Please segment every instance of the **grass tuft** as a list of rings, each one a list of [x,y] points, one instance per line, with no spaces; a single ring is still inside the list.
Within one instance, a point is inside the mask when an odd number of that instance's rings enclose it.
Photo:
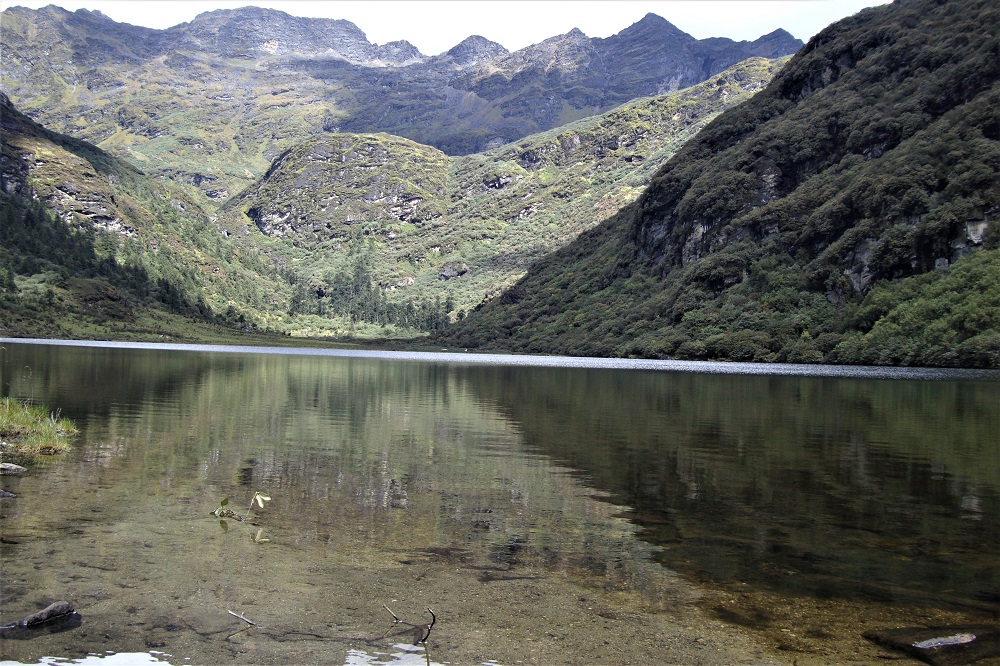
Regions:
[[[14,400],[8,397],[0,401],[0,441],[4,442],[3,453],[10,453],[21,457],[36,458],[40,456],[60,454],[70,450],[69,440],[79,432],[73,422],[60,416],[60,410],[50,411],[44,407]]]

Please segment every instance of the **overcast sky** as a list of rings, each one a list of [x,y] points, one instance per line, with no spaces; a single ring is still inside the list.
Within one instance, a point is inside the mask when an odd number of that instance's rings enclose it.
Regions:
[[[296,16],[347,19],[359,27],[374,44],[406,39],[426,55],[441,54],[471,35],[479,34],[513,51],[578,28],[591,37],[608,37],[630,26],[648,13],[655,13],[696,38],[727,37],[736,40],[752,40],[781,27],[804,41],[832,22],[871,6],[885,4],[890,0],[3,0],[3,5],[37,8],[53,3],[70,11],[83,8],[100,11],[115,21],[161,29],[192,20],[199,13],[221,8],[236,8],[250,5],[275,8]]]

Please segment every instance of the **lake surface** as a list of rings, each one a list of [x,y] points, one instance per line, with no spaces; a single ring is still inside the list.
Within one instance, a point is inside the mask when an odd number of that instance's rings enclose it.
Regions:
[[[30,664],[44,658],[139,654],[149,663],[731,663],[879,663],[892,653],[860,637],[866,630],[891,627],[996,623],[1000,590],[1000,373],[391,353],[137,345],[44,344],[5,340],[0,351],[0,396],[43,404],[76,421],[82,431],[69,455],[34,466],[25,477],[2,477],[0,486],[19,497],[0,501],[1,621],[9,622],[63,598],[83,614],[80,627],[0,644],[0,658]],[[224,499],[246,522],[211,515]],[[412,643],[432,620],[437,617],[425,649]],[[272,500],[249,508],[257,490]]]

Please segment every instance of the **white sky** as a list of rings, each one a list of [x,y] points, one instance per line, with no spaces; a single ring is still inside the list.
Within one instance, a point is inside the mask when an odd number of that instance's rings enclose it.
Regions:
[[[890,0],[0,0],[3,6],[20,5],[36,9],[53,3],[71,11],[81,8],[100,11],[115,21],[159,29],[189,21],[202,12],[223,8],[236,8],[250,5],[274,8],[299,17],[346,19],[358,26],[372,43],[381,44],[405,38],[427,56],[441,54],[475,33],[505,46],[510,52],[578,28],[590,37],[608,37],[632,25],[648,13],[655,13],[696,38],[727,37],[736,40],[752,40],[781,27],[804,41],[834,21],[853,14],[866,7],[887,4]]]

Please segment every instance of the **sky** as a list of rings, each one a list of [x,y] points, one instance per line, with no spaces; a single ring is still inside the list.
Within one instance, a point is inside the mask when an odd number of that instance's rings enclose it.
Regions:
[[[36,8],[54,4],[71,11],[82,8],[96,10],[117,21],[161,30],[193,19],[197,14],[216,9],[231,9],[250,5],[274,8],[299,17],[345,19],[357,25],[374,45],[399,40],[407,40],[427,56],[443,53],[471,35],[481,35],[513,51],[578,28],[590,37],[606,38],[623,30],[649,13],[657,14],[695,38],[726,37],[736,40],[752,40],[782,27],[803,42],[833,22],[871,6],[887,4],[890,0],[2,0],[2,5]]]

